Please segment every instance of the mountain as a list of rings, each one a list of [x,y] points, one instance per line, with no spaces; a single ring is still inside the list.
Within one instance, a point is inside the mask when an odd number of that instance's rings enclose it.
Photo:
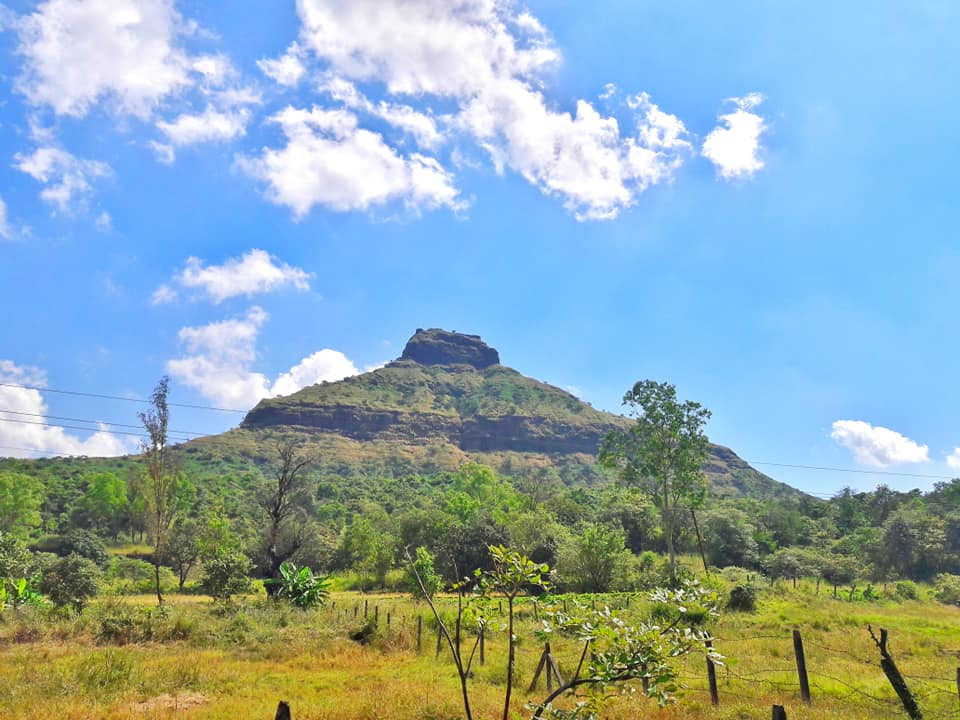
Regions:
[[[598,410],[564,390],[526,376],[500,363],[499,353],[476,336],[436,329],[417,329],[399,358],[378,369],[336,382],[324,382],[285,396],[261,401],[234,431],[198,439],[180,446],[186,464],[195,468],[231,467],[236,470],[269,462],[270,451],[278,438],[297,438],[317,457],[324,476],[399,476],[452,470],[468,459],[486,464],[509,476],[553,468],[565,483],[589,485],[609,481],[611,476],[596,465],[597,448],[608,431],[629,426],[630,419]],[[802,493],[755,470],[728,448],[712,444],[705,468],[714,496],[795,497]]]

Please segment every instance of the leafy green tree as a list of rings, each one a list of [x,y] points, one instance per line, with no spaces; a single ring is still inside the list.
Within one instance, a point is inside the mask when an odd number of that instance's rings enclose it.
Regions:
[[[96,595],[101,572],[94,562],[73,552],[66,557],[58,558],[44,568],[39,589],[58,607],[72,607],[77,613],[81,613],[88,601]]]
[[[630,553],[625,547],[625,538],[623,532],[604,525],[592,524],[584,527],[574,534],[561,555],[561,569],[564,575],[570,578],[577,589],[586,592],[608,592],[612,587],[615,580],[623,578],[629,565]]]
[[[37,479],[26,474],[2,471],[0,475],[0,531],[21,538],[31,537],[41,525],[42,521],[40,510],[44,496],[43,484]]]
[[[442,578],[438,575],[434,567],[434,559],[430,552],[425,547],[419,546],[416,551],[411,567],[408,572],[407,585],[411,594],[419,599],[424,593],[431,598],[442,588],[443,584]]]
[[[20,539],[8,533],[0,532],[0,578],[14,579],[31,577],[36,570],[36,560],[33,554]]]
[[[99,567],[104,567],[110,560],[103,540],[90,530],[82,529],[73,529],[55,540],[50,547],[52,551],[61,556],[76,554],[92,561]]]
[[[706,553],[710,564],[718,567],[735,566],[747,568],[757,567],[759,560],[758,546],[754,537],[755,527],[743,512],[725,507],[706,516],[704,526]]]
[[[204,592],[216,600],[229,601],[234,595],[247,594],[253,586],[249,577],[254,565],[244,553],[234,550],[226,550],[215,553],[204,560],[202,581],[201,586]]]
[[[87,479],[87,489],[80,504],[82,508],[90,517],[97,532],[108,531],[115,541],[127,519],[128,495],[128,489],[125,480],[110,473],[98,473]]]
[[[177,476],[173,469],[168,451],[168,434],[169,412],[167,399],[169,379],[163,376],[152,393],[149,410],[137,414],[147,433],[148,440],[142,444],[142,452],[147,465],[147,483],[146,504],[149,509],[154,540],[153,562],[155,570],[157,604],[163,605],[160,570],[167,534],[176,510],[175,500],[178,482]]]
[[[183,592],[184,586],[189,574],[200,558],[202,550],[201,541],[202,528],[198,520],[192,519],[179,519],[172,525],[167,543],[164,550],[164,561],[173,569],[177,576],[179,592]]]
[[[648,492],[660,513],[669,558],[671,581],[676,582],[676,532],[681,510],[700,507],[706,494],[706,479],[701,468],[707,457],[708,440],[702,429],[712,413],[694,401],[678,402],[675,385],[646,380],[637,382],[624,396],[623,404],[630,407],[630,415],[636,419],[628,431],[610,431],[600,448],[600,460],[603,465],[617,469],[626,484],[639,486]]]
[[[791,580],[795,589],[798,579],[810,575],[817,575],[819,570],[814,564],[811,556],[796,548],[785,548],[777,551],[764,560],[764,565],[771,578],[782,578]]]

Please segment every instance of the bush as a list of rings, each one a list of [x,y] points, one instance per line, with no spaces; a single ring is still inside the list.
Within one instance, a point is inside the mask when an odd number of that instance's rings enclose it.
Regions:
[[[757,590],[753,585],[740,583],[732,588],[729,595],[727,606],[730,610],[744,612],[753,612],[756,610],[757,594]]]
[[[238,551],[220,551],[205,560],[201,585],[204,592],[216,600],[228,601],[234,595],[249,593],[253,587],[249,577],[252,567],[250,559],[244,554]]]
[[[893,590],[894,597],[900,600],[919,600],[919,593],[917,585],[913,581],[903,580],[895,583]]]
[[[88,558],[73,553],[65,557],[56,559],[44,569],[40,589],[58,607],[71,607],[78,613],[82,611],[89,599],[96,595],[101,572],[96,564]]]
[[[443,585],[442,579],[435,570],[434,558],[427,548],[421,546],[416,549],[416,553],[412,569],[408,569],[406,573],[406,583],[408,592],[416,598],[422,598],[424,589],[431,598]],[[422,581],[423,590],[419,587]],[[420,582],[416,579],[419,574]]]
[[[111,559],[106,575],[106,579],[110,590],[119,594],[155,593],[155,568],[151,563],[136,559],[119,556]],[[161,591],[165,593],[175,591],[178,586],[176,577],[168,567],[161,566],[160,575]]]
[[[956,575],[945,573],[936,576],[934,588],[934,595],[940,602],[948,604],[960,606],[960,575]]]
[[[38,544],[37,549],[53,553],[62,557],[75,554],[92,561],[100,567],[105,567],[110,560],[103,540],[93,532],[83,529],[76,529],[60,536],[53,536]]]

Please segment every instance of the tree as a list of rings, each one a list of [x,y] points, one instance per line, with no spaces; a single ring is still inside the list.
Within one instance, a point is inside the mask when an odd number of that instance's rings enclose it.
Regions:
[[[585,527],[577,533],[561,554],[562,563],[561,568],[566,576],[573,580],[578,589],[585,592],[606,592],[610,590],[614,580],[625,575],[630,554],[625,547],[624,533],[604,525],[593,524]]]
[[[98,581],[101,574],[99,569],[93,561],[73,553],[65,557],[59,558],[44,568],[40,588],[57,607],[72,607],[78,614],[82,611],[88,600],[96,595]]]
[[[271,483],[262,491],[259,501],[268,521],[264,543],[264,548],[267,564],[266,573],[269,580],[281,578],[280,568],[283,563],[292,558],[304,543],[307,536],[307,519],[302,504],[307,491],[308,480],[305,473],[313,461],[312,457],[301,452],[301,444],[295,441],[286,440],[278,443],[276,449],[278,460]],[[272,597],[276,595],[278,585],[267,585],[267,593]],[[300,522],[292,522],[299,514]]]
[[[178,483],[178,479],[172,468],[168,454],[168,427],[169,415],[167,398],[169,380],[165,375],[158,383],[151,397],[151,408],[145,412],[139,412],[138,416],[148,435],[148,440],[142,443],[142,449],[147,465],[147,484],[146,503],[149,508],[154,539],[153,563],[155,570],[155,582],[158,604],[163,605],[160,577],[160,570],[166,536],[176,509],[174,499]]]
[[[736,566],[747,568],[756,567],[759,557],[757,542],[754,537],[755,529],[743,512],[730,508],[726,508],[707,515],[705,526],[706,553],[711,565],[719,567]]]
[[[83,511],[89,515],[97,532],[105,530],[116,540],[126,519],[128,507],[128,493],[127,482],[111,473],[97,473],[88,479],[87,489],[80,504]]]
[[[164,551],[164,559],[173,569],[177,575],[179,592],[183,592],[186,580],[191,570],[197,562],[201,554],[201,537],[202,529],[199,522],[193,519],[177,520],[172,527],[169,538]]]
[[[243,553],[236,550],[223,550],[212,555],[204,560],[204,571],[201,586],[206,593],[216,600],[229,601],[233,595],[249,593],[251,586],[249,576],[252,566],[250,559]]]
[[[639,486],[649,493],[660,515],[669,557],[671,582],[676,582],[676,561],[675,536],[681,509],[701,506],[706,493],[706,479],[701,468],[707,456],[708,440],[702,429],[712,413],[694,401],[677,401],[676,388],[673,384],[644,380],[638,382],[624,395],[623,405],[630,407],[630,415],[636,420],[627,431],[614,430],[607,435],[600,448],[600,461],[604,466],[617,469],[626,484]]]
[[[42,520],[40,510],[43,500],[43,487],[39,480],[31,476],[19,473],[7,472],[0,472],[0,531],[21,538],[29,537],[40,527]]]

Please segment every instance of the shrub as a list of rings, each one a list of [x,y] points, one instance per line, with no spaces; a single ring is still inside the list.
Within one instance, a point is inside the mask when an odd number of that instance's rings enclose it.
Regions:
[[[252,567],[250,559],[244,554],[238,551],[220,551],[205,560],[203,576],[201,586],[204,592],[216,600],[228,601],[233,595],[244,594],[251,591],[252,585],[249,577]]]
[[[917,585],[913,581],[907,580],[903,580],[895,583],[893,591],[895,597],[900,600],[919,600],[919,593]]]
[[[111,559],[106,575],[106,579],[109,585],[109,590],[121,594],[151,593],[155,591],[155,568],[151,563],[136,559],[119,556]],[[169,568],[161,566],[160,570],[161,592],[173,592],[178,586],[177,579]]]
[[[275,597],[282,599],[286,599],[296,606],[304,608],[322,606],[329,596],[329,581],[327,577],[314,575],[309,566],[298,569],[294,563],[288,561],[281,564],[280,568],[281,578],[265,580],[263,584],[276,587]]]
[[[727,604],[727,607],[731,610],[743,612],[752,612],[756,611],[757,591],[753,585],[741,583],[733,587],[730,592]]]
[[[93,532],[83,529],[75,529],[62,536],[58,536],[45,543],[43,548],[60,556],[67,556],[71,554],[75,554],[92,561],[100,567],[105,567],[110,560],[103,540]]]
[[[935,597],[941,602],[953,605],[960,605],[960,575],[956,575],[944,573],[937,576],[935,581],[934,590]]]
[[[428,596],[432,597],[435,593],[441,589],[443,582],[440,576],[435,570],[433,555],[423,546],[417,548],[415,557],[413,561],[413,569],[408,569],[406,581],[408,591],[416,598],[422,598],[423,592],[417,580],[418,575]]]
[[[54,561],[44,569],[40,589],[58,607],[71,607],[78,613],[82,611],[89,599],[96,595],[100,571],[96,564],[88,558],[73,553],[67,556]]]

